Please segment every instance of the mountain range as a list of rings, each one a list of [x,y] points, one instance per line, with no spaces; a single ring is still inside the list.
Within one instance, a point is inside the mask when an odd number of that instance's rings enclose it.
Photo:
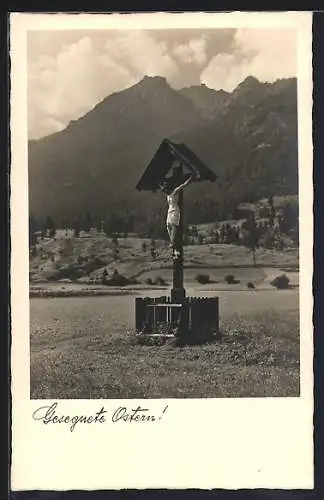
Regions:
[[[186,189],[185,204],[188,221],[195,223],[228,217],[241,201],[252,201],[271,194],[281,195],[297,193],[298,185],[297,127],[297,83],[295,78],[279,80],[273,83],[263,83],[250,76],[231,93],[213,90],[203,85],[174,90],[163,77],[145,77],[139,83],[125,90],[108,96],[83,117],[70,123],[64,130],[37,140],[30,140],[28,146],[29,192],[30,213],[37,219],[45,219],[49,214],[59,226],[62,221],[82,221],[87,213],[94,220],[103,220],[112,213],[133,217],[141,227],[154,224],[162,218],[164,202],[162,195],[136,191],[135,187],[140,177],[164,138],[185,143],[219,177],[216,183],[194,183]]]

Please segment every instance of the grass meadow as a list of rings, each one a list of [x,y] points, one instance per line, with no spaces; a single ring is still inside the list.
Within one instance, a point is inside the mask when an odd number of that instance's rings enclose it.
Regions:
[[[67,240],[45,240],[39,244],[37,255],[30,263],[30,348],[31,358],[30,373],[31,397],[41,399],[169,398],[299,396],[299,335],[298,248],[288,248],[281,252],[263,249],[257,249],[257,267],[252,266],[251,254],[247,248],[235,245],[190,245],[185,247],[185,270],[184,283],[188,296],[218,295],[220,300],[220,324],[222,339],[205,345],[181,347],[136,344],[134,330],[136,294],[158,296],[169,294],[172,283],[172,264],[170,260],[170,250],[166,242],[157,241],[157,256],[154,261],[149,250],[150,241],[133,238],[120,238],[119,243],[120,252],[117,260],[113,254],[113,245],[108,237]],[[86,274],[78,280],[55,281],[50,278],[56,270],[67,271],[81,261],[91,262],[99,258],[99,267]],[[136,277],[137,284],[120,289],[99,285],[103,267],[112,273],[115,268],[123,276]],[[284,272],[290,277],[290,290],[277,290],[271,286],[271,280]],[[208,284],[200,285],[196,278],[199,273],[206,273],[211,278]],[[148,282],[162,276],[166,287],[151,287]],[[224,279],[227,273],[236,277],[235,284],[228,284]],[[247,284],[252,281],[255,290],[248,290]],[[144,241],[149,249],[143,251]]]
[[[30,300],[31,332],[31,399],[177,398],[244,397],[291,397],[299,395],[299,323],[298,292],[294,290],[262,290],[256,291],[219,291],[222,339],[198,346],[177,347],[169,345],[159,346],[137,345],[134,335],[134,294],[99,297],[35,298]]]

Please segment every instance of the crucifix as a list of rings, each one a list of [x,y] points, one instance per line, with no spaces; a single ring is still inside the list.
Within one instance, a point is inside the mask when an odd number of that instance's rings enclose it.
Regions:
[[[167,181],[174,189],[183,184],[187,176],[186,172],[193,176],[193,181],[216,181],[216,176],[184,143],[174,143],[168,139],[164,139],[156,152],[137,185],[137,190],[146,190],[154,192],[160,189],[161,183]],[[171,290],[171,296],[172,302],[181,303],[185,301],[186,295],[183,280],[184,271],[183,266],[183,194],[182,189],[178,192],[178,205],[180,213],[180,220],[178,225],[172,254],[173,260],[173,286]],[[171,176],[165,176],[172,170]]]
[[[161,322],[171,326],[178,322],[178,333],[173,335],[179,335],[184,340],[193,339],[196,335],[201,339],[204,334],[201,330],[201,324],[206,328],[202,330],[210,336],[214,330],[218,331],[219,322],[218,303],[218,297],[205,298],[187,297],[184,286],[183,223],[183,187],[187,184],[188,172],[193,181],[216,181],[216,176],[184,143],[175,143],[168,139],[164,139],[144,172],[136,187],[139,191],[144,190],[155,193],[161,189],[168,193],[169,209],[167,222],[170,227],[168,231],[172,247],[173,282],[171,292],[171,297],[136,297],[135,317],[136,331],[144,335],[163,336],[164,332],[156,333]],[[173,199],[174,194],[178,195],[177,199]],[[177,230],[174,237],[173,230]],[[171,175],[167,176],[170,171]]]

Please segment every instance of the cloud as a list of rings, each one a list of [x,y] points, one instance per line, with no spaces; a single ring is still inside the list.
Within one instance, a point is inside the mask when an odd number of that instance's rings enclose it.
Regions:
[[[262,81],[272,82],[279,78],[285,78],[295,76],[297,72],[296,65],[296,48],[295,31],[287,29],[251,29],[237,29],[235,36],[235,45],[232,53],[226,53],[216,54],[202,72],[200,78],[201,82],[214,89],[223,89],[231,92],[238,84],[248,76],[251,75]]]
[[[168,52],[166,43],[162,41],[157,41],[145,31],[137,31],[126,32],[116,37],[107,39],[104,47],[108,54],[116,61],[128,67],[137,78],[141,78],[145,76],[163,76],[169,79],[175,78],[179,71],[176,63],[172,57]]]
[[[95,43],[90,36],[85,36],[74,42],[67,44],[61,44],[60,49],[56,54],[50,56],[41,54],[37,58],[33,58],[29,65],[28,86],[29,134],[32,139],[42,136],[50,130],[50,123],[53,124],[53,132],[67,125],[70,120],[78,118],[87,112],[108,95],[114,92],[122,90],[134,84],[146,75],[151,76],[159,75],[165,76],[169,81],[180,76],[177,64],[168,52],[165,42],[155,40],[142,30],[122,33],[112,37],[105,37]]]
[[[206,51],[207,45],[206,39],[202,35],[202,37],[189,40],[187,44],[177,44],[173,47],[172,52],[181,62],[188,64],[193,63],[197,63],[200,67],[206,63],[207,57]]]
[[[89,37],[83,37],[78,41],[65,46],[56,56],[52,57],[42,55],[29,66],[28,79],[28,115],[29,135],[34,138],[44,135],[45,129],[48,133],[49,123],[56,124],[53,128],[53,132],[67,125],[70,120],[77,118],[88,111],[101,100],[110,94],[118,90],[122,90],[136,81],[130,71],[124,66],[117,63],[112,59],[107,51],[101,51],[96,48]]]
[[[295,46],[294,33],[288,30],[270,29],[252,29],[174,30],[151,30],[111,31],[91,30],[77,31],[29,32],[28,39],[28,124],[30,138],[37,138],[62,129],[71,121],[85,114],[108,95],[126,88],[136,83],[145,76],[164,76],[172,87],[177,88],[204,83],[214,89],[222,88],[231,91],[248,75],[253,75],[263,81],[272,81],[280,77],[292,76],[296,75],[295,62]]]

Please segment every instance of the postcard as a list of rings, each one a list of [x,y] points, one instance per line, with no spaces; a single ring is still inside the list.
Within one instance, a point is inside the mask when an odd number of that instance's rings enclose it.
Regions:
[[[11,108],[10,112],[11,160],[12,490],[190,489],[313,489],[313,280],[312,16],[310,12],[256,13],[194,13],[68,14],[13,13],[10,18]]]

